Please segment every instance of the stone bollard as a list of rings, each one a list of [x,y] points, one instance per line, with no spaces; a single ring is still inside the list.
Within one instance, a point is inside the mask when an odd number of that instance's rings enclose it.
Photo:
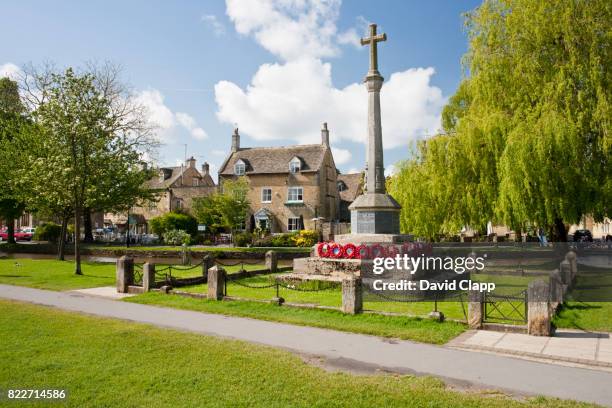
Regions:
[[[562,283],[567,287],[571,286],[572,282],[571,269],[571,265],[569,261],[565,260],[563,260],[560,264],[559,272],[562,280]]]
[[[342,309],[343,313],[350,314],[357,314],[363,311],[362,291],[361,282],[361,278],[350,277],[342,280]]]
[[[528,288],[528,317],[527,328],[528,334],[536,336],[551,336],[551,321],[550,298],[550,283],[540,279],[539,280],[530,281]]]
[[[578,271],[577,270],[577,256],[576,252],[572,251],[570,251],[566,254],[565,258],[569,263],[570,264],[571,280],[570,286],[572,285],[575,280]]]
[[[206,279],[208,275],[208,270],[214,265],[214,261],[210,255],[206,255],[203,257],[202,264],[202,277],[203,275]]]
[[[277,272],[278,256],[277,252],[272,250],[265,252],[265,268],[271,271],[272,273]]]
[[[563,301],[565,290],[565,286],[562,279],[561,274],[557,268],[550,273],[550,295],[551,307],[553,314],[557,307],[564,302]]]
[[[191,254],[187,244],[183,243],[182,246],[181,253],[182,261],[182,265],[190,265],[191,263]]]
[[[467,314],[468,325],[470,329],[481,329],[483,325],[484,315],[484,293],[480,291],[474,290],[470,290],[468,293],[468,316]]]
[[[222,300],[224,296],[224,292],[225,284],[226,274],[225,270],[221,267],[216,265],[208,270],[208,276],[207,280],[208,288],[207,298],[215,300]]]
[[[134,262],[133,258],[127,256],[123,256],[116,260],[116,287],[118,293],[128,293],[128,287],[134,283]]]
[[[155,284],[155,264],[146,262],[148,263],[144,263],[143,268],[142,284],[144,293],[151,290]]]

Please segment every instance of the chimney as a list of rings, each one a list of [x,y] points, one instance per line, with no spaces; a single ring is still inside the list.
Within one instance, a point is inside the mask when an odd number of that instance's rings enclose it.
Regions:
[[[186,166],[190,168],[195,168],[196,164],[196,160],[193,156],[186,160]]]
[[[201,167],[202,171],[201,172],[202,176],[210,175],[209,174],[209,164],[206,162],[203,163]]]
[[[237,152],[240,148],[240,137],[239,133],[238,128],[235,128],[232,137],[232,144],[231,151],[233,152]]]
[[[329,146],[329,131],[327,127],[327,123],[325,121],[321,130],[321,141],[323,145],[328,146]]]

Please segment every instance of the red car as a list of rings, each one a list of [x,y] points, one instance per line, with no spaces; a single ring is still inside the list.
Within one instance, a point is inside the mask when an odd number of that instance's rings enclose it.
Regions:
[[[15,236],[15,241],[31,241],[33,236],[32,234],[27,232],[15,231],[14,237]],[[8,241],[8,232],[6,229],[0,231],[0,240],[4,241]]]

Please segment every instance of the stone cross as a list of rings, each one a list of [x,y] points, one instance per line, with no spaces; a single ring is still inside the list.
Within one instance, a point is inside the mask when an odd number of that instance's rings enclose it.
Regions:
[[[370,24],[370,36],[366,38],[361,38],[360,42],[362,46],[370,45],[370,61],[369,74],[378,74],[377,48],[377,43],[382,41],[386,41],[387,38],[385,33],[378,35],[376,34],[377,26],[376,24]]]
[[[380,91],[384,79],[378,71],[377,50],[377,43],[381,41],[386,41],[386,34],[376,35],[376,24],[370,24],[370,37],[361,39],[361,45],[370,45],[370,64],[368,73],[365,79],[366,86],[368,90],[368,145],[366,155],[367,162],[366,167],[366,194],[385,194],[386,190],[385,185],[384,168],[380,106]]]

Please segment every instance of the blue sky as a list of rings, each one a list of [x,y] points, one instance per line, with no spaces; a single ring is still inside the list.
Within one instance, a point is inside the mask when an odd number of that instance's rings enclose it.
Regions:
[[[382,95],[386,167],[407,156],[409,141],[434,133],[439,126],[440,110],[461,79],[461,57],[468,49],[461,14],[478,6],[477,1],[416,1],[390,0],[379,2],[362,0],[328,1],[289,0],[165,1],[70,1],[54,2],[22,0],[3,4],[0,16],[0,75],[26,63],[54,62],[59,66],[78,66],[89,60],[110,61],[123,66],[123,79],[130,84],[141,102],[150,107],[151,119],[160,126],[159,137],[164,144],[159,153],[160,163],[172,165],[183,158],[185,143],[189,154],[218,167],[229,148],[233,124],[237,123],[241,131],[243,146],[263,146],[318,142],[321,122],[328,121],[338,167],[344,172],[361,169],[364,165],[365,115],[367,100],[362,80],[368,68],[368,50],[354,44],[369,22],[376,22],[389,40],[379,46],[379,67],[386,80]]]

